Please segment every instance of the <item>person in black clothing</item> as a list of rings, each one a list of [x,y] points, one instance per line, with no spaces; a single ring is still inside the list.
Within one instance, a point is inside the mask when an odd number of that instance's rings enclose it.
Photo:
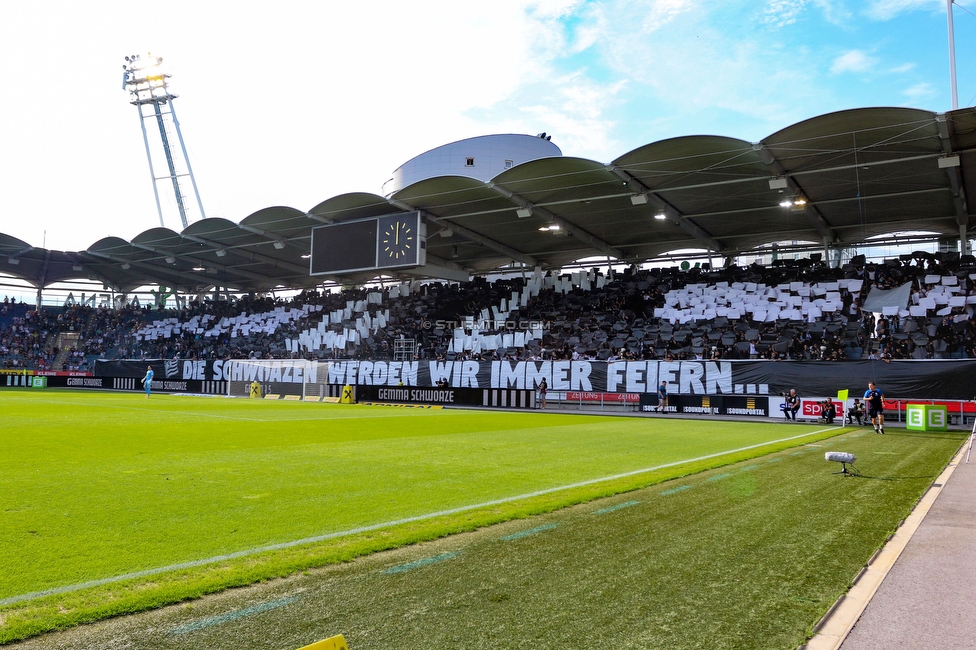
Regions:
[[[832,400],[828,399],[822,403],[821,410],[824,423],[829,424],[833,424],[836,414],[836,408]]]
[[[800,399],[796,392],[795,388],[784,396],[784,403],[782,408],[787,420],[796,422],[796,415],[800,408]]]
[[[870,417],[876,433],[884,434],[884,416],[883,412],[885,403],[883,392],[872,382],[869,382],[868,389],[864,395],[864,399],[868,406],[868,416]]]

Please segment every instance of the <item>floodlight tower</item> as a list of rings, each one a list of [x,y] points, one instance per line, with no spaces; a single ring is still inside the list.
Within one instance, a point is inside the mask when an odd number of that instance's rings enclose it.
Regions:
[[[183,189],[184,179],[189,178],[199,209],[201,219],[206,217],[186,150],[173,102],[177,96],[169,92],[167,80],[172,76],[161,71],[162,58],[147,53],[145,60],[138,54],[125,56],[123,88],[130,93],[131,104],[137,107],[149,165],[157,208],[161,227],[165,227],[157,182],[169,179],[172,185],[183,228],[189,225]],[[155,118],[169,175],[156,177],[146,124],[147,118]],[[171,123],[178,139],[185,171],[181,169],[170,143],[169,127]],[[144,107],[152,107],[147,112]]]

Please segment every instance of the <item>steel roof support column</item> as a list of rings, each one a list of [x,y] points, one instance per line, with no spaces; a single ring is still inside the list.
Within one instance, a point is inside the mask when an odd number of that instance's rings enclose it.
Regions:
[[[667,216],[668,220],[677,225],[703,244],[706,249],[721,254],[726,248],[707,232],[669,203],[661,196],[648,188],[638,179],[632,176],[625,170],[613,165],[606,165],[606,169],[625,182],[636,195],[642,195],[653,201],[657,209]]]
[[[803,196],[808,202],[803,212],[813,226],[824,238],[828,238],[833,242],[839,241],[838,235],[816,207],[809,204],[811,198],[796,181],[792,175],[788,174],[783,166],[772,154],[763,143],[753,143],[753,148],[765,164],[769,166],[776,176],[786,179],[789,189],[797,196]]]
[[[424,210],[420,210],[428,219],[436,224],[443,224],[459,235],[475,243],[483,245],[504,255],[514,260],[533,266],[537,264],[535,259],[517,250],[455,223]],[[406,211],[415,211],[419,209],[399,200],[391,199],[389,204]]]
[[[969,254],[968,238],[967,233],[969,220],[967,200],[960,178],[960,170],[957,153],[954,165],[949,163],[953,153],[951,135],[948,128],[947,114],[940,114],[935,117],[944,155],[939,160],[939,166],[945,169],[950,182],[956,214],[956,220],[960,230],[960,255]]]
[[[611,256],[623,261],[625,254],[620,250],[613,247],[600,238],[554,214],[550,211],[542,207],[534,205],[523,197],[493,183],[489,181],[486,186],[507,198],[520,207],[531,210],[534,216],[538,216],[548,223],[558,225],[560,229],[598,251]]]

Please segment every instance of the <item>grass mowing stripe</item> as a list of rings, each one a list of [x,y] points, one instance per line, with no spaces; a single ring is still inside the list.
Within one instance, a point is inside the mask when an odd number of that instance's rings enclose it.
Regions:
[[[206,618],[195,621],[174,628],[169,632],[172,634],[185,634],[209,627],[282,607],[296,601],[297,597],[286,597],[216,616]]]
[[[691,489],[692,486],[688,485],[683,485],[659,493],[660,495],[665,496],[677,493],[686,490]]]
[[[623,503],[612,506],[607,507],[594,511],[592,514],[596,515],[605,514],[636,505],[640,503],[639,501],[629,501],[624,503]]]
[[[519,539],[552,529],[557,527],[557,524],[546,524],[506,536],[499,538],[503,541],[511,541]]]
[[[434,556],[386,569],[381,573],[390,574],[396,574],[405,572],[413,569],[447,560],[459,555],[459,552],[448,552]]]
[[[759,467],[759,465],[754,464],[752,465],[747,466],[740,468],[739,472],[740,471],[750,471]]]
[[[226,554],[149,569],[7,597],[0,600],[0,606],[26,602],[48,596],[68,593],[138,578],[147,577],[163,573],[202,566],[272,551],[282,550],[298,546],[320,542],[405,524],[423,521],[444,516],[452,515],[577,488],[639,475],[685,464],[698,462],[833,431],[843,427],[830,427],[806,433],[696,457],[645,468],[523,494],[400,519],[317,536],[313,536],[281,543],[261,546]]]
[[[724,474],[720,474],[710,477],[706,480],[710,482],[713,481],[717,481],[732,476],[732,474],[728,473],[722,473]]]

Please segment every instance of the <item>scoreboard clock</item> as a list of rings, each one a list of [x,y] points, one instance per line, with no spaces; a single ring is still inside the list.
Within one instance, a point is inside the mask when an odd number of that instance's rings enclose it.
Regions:
[[[409,212],[321,226],[313,229],[310,262],[310,275],[319,275],[423,266],[426,262],[426,225],[419,212]]]
[[[417,264],[419,248],[419,227],[414,213],[378,218],[379,245],[377,266],[384,268]]]

